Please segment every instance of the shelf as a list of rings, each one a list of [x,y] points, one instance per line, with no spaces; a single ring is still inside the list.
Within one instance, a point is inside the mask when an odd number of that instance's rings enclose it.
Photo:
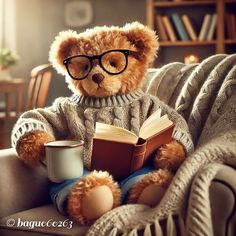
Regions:
[[[160,44],[160,46],[201,46],[210,45],[214,45],[216,44],[216,40],[211,40],[213,41],[175,41],[177,42],[163,41],[159,42]]]
[[[155,2],[152,4],[156,7],[176,7],[191,6],[195,6],[212,5],[216,5],[216,1],[210,0],[206,0],[208,1],[182,1],[176,2],[178,1],[174,2],[175,1],[171,2],[168,1],[164,2]],[[231,2],[229,0],[227,1]],[[234,0],[230,0],[232,1]]]
[[[232,3],[236,3],[236,0],[225,0],[225,3],[229,4]]]
[[[185,49],[188,51],[197,51],[199,50],[201,54],[206,55],[211,55],[213,52],[218,53],[226,53],[230,50],[230,52],[235,51],[236,39],[229,39],[225,38],[226,33],[225,16],[228,11],[235,14],[236,0],[171,0],[166,0],[162,1],[152,0],[146,0],[147,4],[147,24],[150,28],[155,29],[157,21],[155,17],[157,13],[161,14],[171,15],[173,9],[180,14],[193,15],[193,18],[198,22],[196,24],[200,26],[202,19],[198,18],[198,12],[200,12],[206,8],[210,8],[212,10],[214,8],[218,18],[216,27],[215,38],[210,41],[181,41],[181,40],[173,42],[169,41],[160,41],[159,43],[162,50],[158,60],[164,62],[171,56],[171,51],[176,52],[178,47],[179,47],[185,51]],[[176,58],[176,55],[173,55],[173,58]]]
[[[199,46],[210,45],[214,45],[216,44],[216,40],[213,40],[209,41],[178,41],[174,42],[168,41],[161,41],[159,42],[160,46]],[[236,39],[227,39],[223,42],[226,44],[236,44]]]
[[[225,42],[225,44],[236,44],[236,39],[226,39]]]

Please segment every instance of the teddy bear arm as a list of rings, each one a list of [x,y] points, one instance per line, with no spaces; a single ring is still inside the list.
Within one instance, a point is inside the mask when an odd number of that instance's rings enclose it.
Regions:
[[[56,140],[51,135],[44,131],[35,130],[37,131],[32,131],[20,137],[18,141],[16,146],[16,150],[18,154],[20,159],[24,161],[27,165],[31,166],[35,166],[40,162],[38,161],[44,160],[45,156],[45,151],[44,144],[50,141]]]

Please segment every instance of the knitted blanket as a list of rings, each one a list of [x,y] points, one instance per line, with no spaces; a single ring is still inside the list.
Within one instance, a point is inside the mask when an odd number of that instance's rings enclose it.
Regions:
[[[198,235],[199,231],[203,235],[213,235],[209,197],[208,189],[212,180],[223,164],[231,165],[236,167],[236,54],[231,55],[215,55],[205,60],[199,64],[191,65],[186,65],[182,63],[171,63],[161,68],[157,71],[150,71],[151,77],[148,84],[145,84],[144,89],[147,92],[159,96],[164,101],[177,110],[187,120],[195,145],[195,152],[188,156],[185,162],[180,167],[166,193],[160,203],[154,209],[143,205],[124,205],[109,212],[96,221],[88,232],[88,236],[95,235],[137,235],[141,232],[141,235],[176,235],[177,230],[183,235]]]

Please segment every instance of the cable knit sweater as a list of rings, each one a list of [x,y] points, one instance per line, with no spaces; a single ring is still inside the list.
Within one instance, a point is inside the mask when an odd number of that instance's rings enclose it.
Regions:
[[[156,97],[146,94],[140,90],[134,92],[129,94],[118,96],[119,95],[103,98],[94,98],[74,95],[70,98],[63,98],[63,97],[56,99],[52,106],[46,108],[33,110],[26,112],[20,117],[15,126],[12,133],[12,144],[15,148],[20,137],[28,132],[35,130],[42,130],[47,132],[57,139],[71,139],[76,140],[81,139],[85,141],[84,156],[84,163],[87,168],[90,166],[92,150],[92,143],[94,132],[95,124],[97,121],[113,125],[127,129],[137,134],[144,121],[154,112],[159,108],[161,108],[163,114],[168,114],[169,117],[176,125],[173,135],[173,138],[181,142],[189,153],[193,148],[193,146],[186,122],[177,112],[167,106]]]

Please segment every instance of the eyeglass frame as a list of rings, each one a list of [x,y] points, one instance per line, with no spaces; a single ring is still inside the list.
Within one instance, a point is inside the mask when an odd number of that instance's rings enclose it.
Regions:
[[[90,56],[81,54],[69,57],[63,60],[63,63],[66,68],[67,71],[71,78],[75,80],[82,80],[86,78],[89,74],[93,68],[93,60],[97,59],[99,63],[99,66],[106,72],[111,75],[116,75],[120,74],[125,71],[128,65],[128,57],[129,55],[134,57],[137,58],[137,52],[135,51],[130,50],[126,49],[112,49],[114,50],[110,50],[106,51],[99,55]],[[106,54],[111,52],[120,52],[124,54],[126,61],[125,67],[119,72],[115,72],[115,73],[107,71],[103,65],[102,64],[102,57]],[[81,78],[77,78],[75,77],[71,74],[69,69],[68,66],[70,60],[77,57],[82,57],[82,56],[88,59],[90,63],[90,68],[88,72],[85,76]]]

